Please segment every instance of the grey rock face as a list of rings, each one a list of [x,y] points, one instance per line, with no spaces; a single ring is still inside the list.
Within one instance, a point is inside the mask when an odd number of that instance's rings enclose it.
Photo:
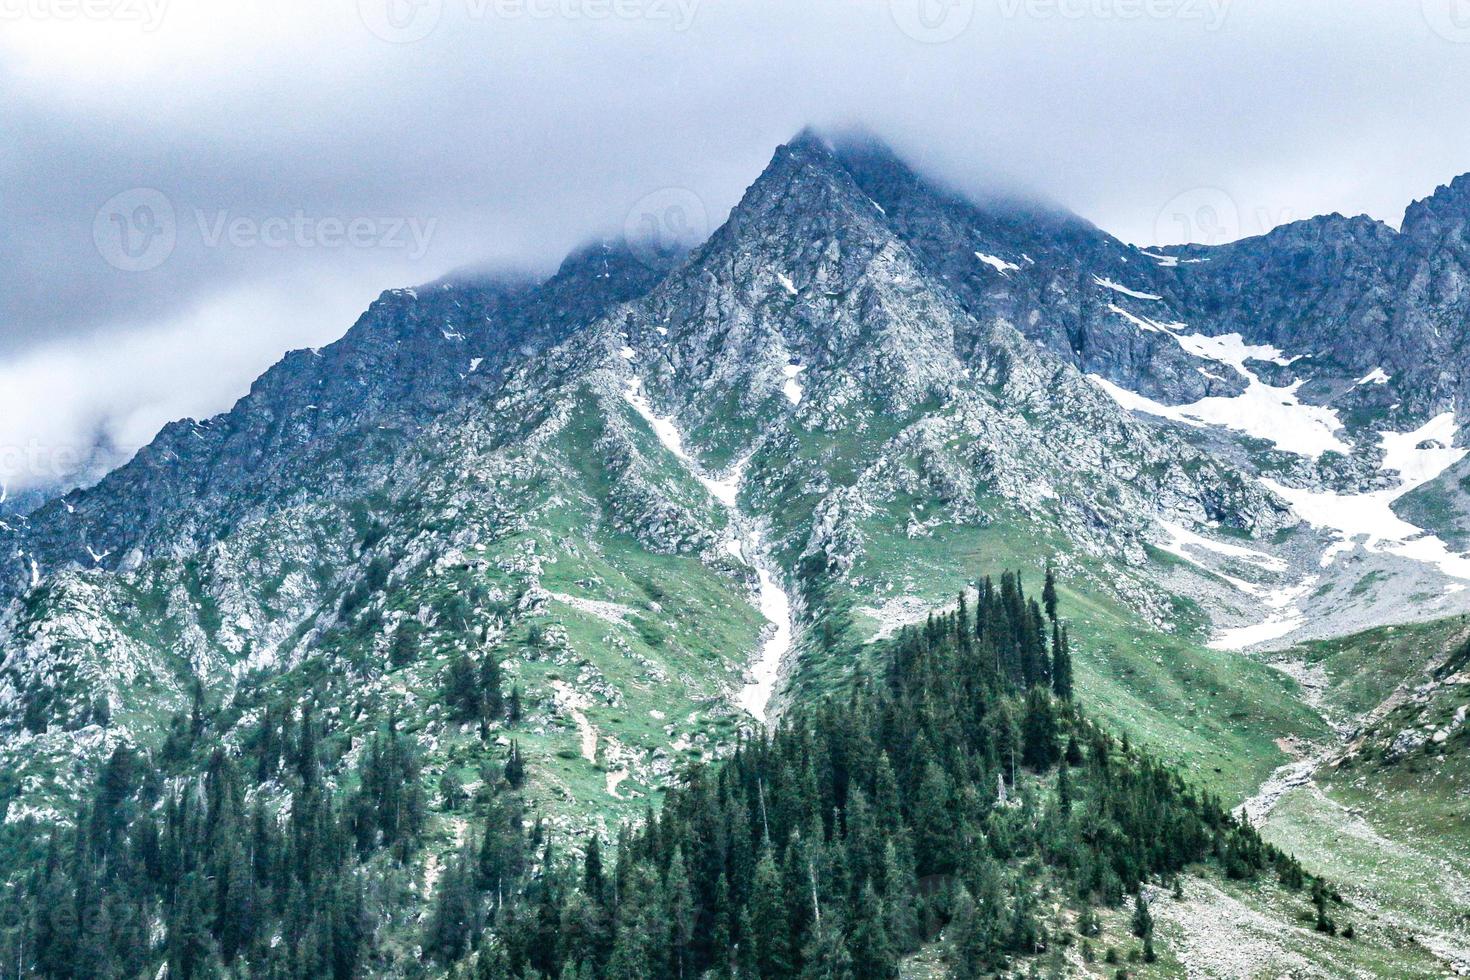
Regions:
[[[185,420],[169,424],[129,462],[89,489],[75,491],[38,509],[0,535],[0,603],[29,587],[32,560],[43,573],[65,568],[114,568],[128,556],[185,555],[227,534],[246,517],[378,479],[395,454],[438,416],[485,387],[493,388],[506,371],[560,341],[614,304],[644,291],[659,275],[620,245],[591,247],[568,258],[556,275],[542,283],[451,278],[414,289],[389,290],[373,303],[341,340],[319,350],[294,351],[264,374],[229,412],[203,421]]]
[[[879,555],[962,528],[1014,526],[1016,536],[1058,542],[1109,571],[1098,576],[1147,620],[1166,627],[1171,595],[1149,572],[1160,521],[1251,538],[1263,549],[1298,524],[1284,502],[1255,478],[1261,455],[1292,485],[1364,484],[1376,427],[1463,404],[1469,182],[1463,179],[1410,209],[1402,234],[1365,219],[1319,218],[1233,245],[1143,253],[1053,205],[1008,198],[971,202],[919,176],[879,145],[802,136],[781,148],[719,230],[687,256],[651,265],[623,244],[588,247],[543,282],[460,276],[382,295],[337,344],[286,355],[227,414],[170,424],[133,460],[97,483],[0,524],[0,758],[90,752],[56,733],[87,729],[102,705],[133,710],[125,737],[147,742],[142,698],[176,704],[193,676],[225,688],[249,671],[280,672],[316,658],[332,670],[378,685],[388,630],[408,618],[436,629],[449,578],[469,570],[498,576],[469,615],[490,644],[555,599],[541,578],[552,565],[579,584],[613,576],[609,546],[700,563],[727,607],[747,602],[756,570],[726,547],[734,519],[759,529],[807,627],[842,615],[831,589],[859,586]],[[1337,408],[1359,453],[1320,464],[1249,451],[1216,433],[1141,420],[1084,375],[1092,374],[1168,407],[1242,393],[1251,379],[1179,339],[1227,334],[1305,357],[1281,365],[1252,360],[1251,373],[1281,387],[1300,379],[1303,400]],[[707,701],[749,651],[722,650],[707,675],[677,678]],[[734,512],[710,497],[709,477],[739,475]],[[668,668],[628,654],[651,677],[667,682]],[[1354,383],[1374,367],[1392,375],[1385,386]],[[658,628],[693,629],[669,613]],[[558,638],[569,664],[581,654]]]

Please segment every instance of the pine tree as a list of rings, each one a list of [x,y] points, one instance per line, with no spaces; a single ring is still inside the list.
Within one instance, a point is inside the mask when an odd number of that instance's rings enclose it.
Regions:
[[[989,973],[993,940],[981,920],[981,913],[969,890],[961,884],[953,902],[953,911],[946,934],[949,946],[948,957],[951,969],[949,974],[956,980],[978,980]]]
[[[479,669],[479,686],[483,708],[482,723],[486,725],[497,722],[504,716],[505,708],[503,689],[502,670],[499,660],[492,652],[481,657]]]
[[[801,980],[856,980],[852,957],[839,918],[834,915],[828,915],[816,923],[811,940],[803,952],[804,965],[800,974]]]
[[[1136,895],[1134,909],[1130,925],[1133,935],[1140,938],[1147,938],[1151,936],[1153,931],[1153,918],[1141,888]]]
[[[887,917],[883,904],[871,882],[867,882],[863,886],[853,907],[852,923],[848,945],[850,952],[852,974],[856,980],[895,980],[898,976],[897,957],[889,941]]]
[[[444,869],[436,885],[433,908],[425,930],[424,945],[440,962],[449,963],[459,960],[471,947],[478,935],[481,925],[478,912],[474,880],[473,859],[466,846]]]
[[[583,889],[594,902],[601,903],[604,899],[604,875],[600,842],[597,833],[589,834],[584,858]]]
[[[767,841],[764,845],[756,865],[750,901],[749,931],[743,933],[744,937],[752,946],[752,966],[755,971],[754,976],[775,979],[792,976],[792,959],[790,947],[790,920],[780,873],[775,860],[773,849]]]
[[[512,789],[519,789],[523,787],[526,781],[526,767],[520,752],[518,741],[512,741],[504,768],[505,779]]]
[[[484,716],[484,705],[481,694],[478,671],[466,653],[460,652],[452,658],[445,672],[442,682],[443,699],[450,710],[450,718],[455,722],[481,721]]]
[[[1022,760],[1024,764],[1038,771],[1045,771],[1055,764],[1060,756],[1056,716],[1053,703],[1047,691],[1039,686],[1035,686],[1028,692],[1022,729]]]
[[[667,875],[667,919],[670,931],[672,957],[676,967],[675,975],[681,979],[694,975],[695,933],[697,912],[694,895],[681,848],[676,845]]]
[[[918,919],[916,909],[918,902],[918,885],[911,854],[906,839],[894,840],[890,838],[884,841],[882,888],[887,938],[898,955],[911,951],[918,942]]]
[[[465,792],[459,778],[452,769],[446,768],[442,774],[438,786],[442,807],[447,811],[454,811],[464,802]]]
[[[1042,601],[1047,618],[1055,625],[1057,618],[1058,597],[1056,586],[1055,569],[1049,560],[1045,567]]]
[[[1327,894],[1325,885],[1321,878],[1316,878],[1313,883],[1312,898],[1316,916],[1315,927],[1316,931],[1330,935],[1336,935],[1336,925],[1326,912],[1327,904]]]
[[[926,764],[918,788],[914,814],[916,853],[919,875],[946,873],[954,867],[955,824],[951,810],[952,788],[948,777],[941,765],[930,759]]]
[[[389,648],[389,662],[392,668],[400,669],[415,661],[419,651],[419,637],[422,626],[414,619],[406,619],[401,621],[395,630]]]
[[[1070,700],[1073,696],[1074,687],[1073,676],[1073,667],[1067,630],[1065,626],[1059,626],[1053,619],[1052,660],[1052,690],[1057,697],[1065,701]]]

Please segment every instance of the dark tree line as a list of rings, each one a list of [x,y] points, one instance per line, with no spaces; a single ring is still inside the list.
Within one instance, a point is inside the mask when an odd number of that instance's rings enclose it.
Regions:
[[[323,727],[309,704],[298,714],[274,705],[265,710],[238,757],[217,746],[206,753],[201,775],[166,779],[161,769],[125,746],[114,750],[71,828],[52,830],[42,863],[18,882],[15,900],[22,913],[0,940],[5,975],[101,978],[151,976],[165,962],[171,978],[219,977],[231,970],[264,977],[360,977],[375,924],[366,903],[363,864],[380,853],[400,862],[409,858],[423,832],[426,810],[415,748],[391,723],[368,740],[351,789],[334,790],[324,773]],[[188,759],[191,723],[173,726],[172,752]],[[198,735],[211,734],[201,716]]]
[[[517,743],[485,766],[463,847],[443,866],[421,922],[407,914],[419,900],[386,884],[394,867],[412,866],[425,836],[428,803],[415,747],[390,718],[361,748],[352,766],[331,757],[319,711],[266,705],[246,738],[226,751],[201,697],[174,722],[159,765],[125,748],[113,753],[72,826],[54,829],[40,859],[0,897],[18,913],[0,918],[0,972],[49,977],[136,977],[167,967],[171,980],[221,976],[348,978],[381,971],[385,941],[422,946],[425,968],[477,978],[680,980],[698,978],[893,980],[901,957],[944,936],[955,977],[976,978],[1095,930],[1098,905],[1121,906],[1149,879],[1168,880],[1195,862],[1212,862],[1235,878],[1273,871],[1292,888],[1307,883],[1302,868],[1171,771],[1089,721],[1073,697],[1070,645],[1049,570],[1040,603],[1026,596],[1018,574],[981,582],[976,599],[904,632],[885,649],[880,667],[840,695],[792,711],[777,729],[742,742],[727,760],[687,772],[658,811],[620,830],[610,855],[594,836],[575,857],[546,836],[516,792],[528,775]],[[502,699],[498,664],[460,657],[440,680],[452,720],[482,724],[519,714],[518,691]],[[1152,954],[1147,906],[1135,897],[1135,928]],[[440,784],[446,810],[461,807],[461,788],[448,774]],[[1069,907],[1068,919],[1050,912],[1056,900]]]
[[[957,610],[902,633],[888,653],[881,676],[856,683],[849,694],[792,713],[777,732],[749,740],[721,765],[693,770],[638,827],[621,832],[611,868],[594,838],[579,868],[543,854],[540,873],[522,881],[511,897],[476,901],[473,861],[467,852],[452,899],[446,892],[436,921],[468,925],[435,953],[450,960],[476,948],[465,969],[475,977],[642,978],[840,978],[892,980],[901,957],[943,933],[956,977],[979,977],[1060,942],[1055,918],[1042,913],[1042,888],[1059,888],[1085,935],[1098,904],[1120,906],[1149,878],[1164,880],[1196,862],[1214,862],[1234,877],[1249,877],[1270,869],[1296,888],[1305,880],[1300,866],[1166,768],[1089,722],[1073,701],[1070,648],[1049,573],[1041,604],[1026,598],[1018,575],[981,583],[973,612],[963,597]],[[1141,938],[1152,956],[1152,927]]]

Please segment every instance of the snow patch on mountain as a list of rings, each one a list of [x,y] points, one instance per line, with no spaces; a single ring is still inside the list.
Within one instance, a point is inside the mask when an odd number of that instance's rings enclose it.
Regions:
[[[767,566],[762,536],[755,527],[739,534],[744,524],[736,507],[739,487],[747,460],[742,459],[733,466],[722,480],[708,476],[686,451],[678,429],[671,421],[655,414],[643,390],[641,380],[635,377],[628,381],[623,397],[649,424],[663,445],[680,460],[713,497],[728,509],[738,535],[726,542],[727,552],[756,569],[758,582],[758,609],[772,625],[755,661],[749,667],[751,679],[737,694],[736,701],[755,718],[764,721],[782,666],[792,646],[794,632],[790,597]]]
[[[1109,304],[1108,310],[1121,316],[1141,329],[1150,332],[1166,333],[1172,336],[1175,330],[1184,329],[1185,323],[1165,324],[1146,317],[1139,316],[1115,304]]]
[[[975,256],[978,260],[994,269],[1002,275],[1007,275],[1011,271],[1018,271],[1021,266],[1007,261],[996,256],[976,251]]]
[[[798,379],[804,369],[804,365],[788,364],[782,369],[786,380],[783,385],[783,395],[794,405],[800,404],[803,394],[803,389]]]
[[[792,646],[793,634],[790,596],[777,582],[764,562],[758,559],[755,562],[759,586],[759,608],[762,614],[773,626],[761,649],[758,659],[749,668],[751,679],[740,691],[737,697],[738,703],[757,719],[766,721],[768,707],[780,675],[781,666]],[[760,533],[752,531],[749,537],[752,552],[757,555],[763,553]]]
[[[1389,381],[1391,376],[1386,373],[1381,367],[1376,367],[1366,375],[1355,382],[1355,385],[1376,384],[1380,385],[1385,384]]]
[[[1299,602],[1308,595],[1318,580],[1317,576],[1308,576],[1297,584],[1265,593],[1263,597],[1271,612],[1265,620],[1259,623],[1222,630],[1209,641],[1210,648],[1221,650],[1241,650],[1289,635],[1305,625],[1306,617]]]
[[[1216,425],[1273,443],[1277,448],[1313,459],[1330,450],[1347,455],[1351,449],[1334,434],[1343,427],[1336,412],[1330,408],[1302,404],[1295,393],[1302,383],[1298,381],[1285,388],[1268,385],[1246,371],[1249,381],[1246,391],[1235,397],[1212,396],[1182,406],[1169,406],[1124,388],[1096,374],[1087,376],[1125,408],[1165,418],[1195,427]]]
[[[1143,300],[1156,301],[1162,300],[1159,295],[1137,291],[1122,285],[1108,278],[1094,275],[1093,280],[1095,284],[1127,296]]]
[[[1187,324],[1162,322],[1130,312],[1114,303],[1108,309],[1144,331],[1169,334],[1190,355],[1229,366],[1248,382],[1246,390],[1235,397],[1213,396],[1173,407],[1127,389],[1094,373],[1087,376],[1129,411],[1147,413],[1195,427],[1218,425],[1269,441],[1282,450],[1315,459],[1328,450],[1348,455],[1352,450],[1336,435],[1343,427],[1335,409],[1301,403],[1297,391],[1304,382],[1300,379],[1283,388],[1265,383],[1246,365],[1255,360],[1288,367],[1301,356],[1288,357],[1271,344],[1248,344],[1239,333],[1212,335],[1185,332]],[[1093,276],[1098,283],[1134,296],[1141,295],[1101,277]],[[1158,298],[1144,293],[1141,298]]]
[[[1399,487],[1359,494],[1344,494],[1329,490],[1288,487],[1266,478],[1261,482],[1291,504],[1296,513],[1309,524],[1336,532],[1340,540],[1323,557],[1324,564],[1358,543],[1367,551],[1387,553],[1432,565],[1449,577],[1470,580],[1470,557],[1451,551],[1443,540],[1400,518],[1392,509],[1392,502],[1431,480],[1465,456],[1468,450],[1452,447],[1459,426],[1452,412],[1439,414],[1419,428],[1406,433],[1380,432],[1380,445],[1384,453],[1381,471],[1398,473],[1401,481]]]
[[[1189,530],[1181,525],[1161,520],[1160,525],[1170,536],[1171,540],[1163,549],[1193,562],[1193,560],[1183,549],[1190,546],[1245,561],[1271,572],[1286,571],[1287,563],[1279,557],[1260,551],[1210,539]]]

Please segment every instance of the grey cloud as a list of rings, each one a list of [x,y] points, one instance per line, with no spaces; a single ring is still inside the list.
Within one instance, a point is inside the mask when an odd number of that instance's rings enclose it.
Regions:
[[[1322,211],[1366,212],[1395,224],[1405,204],[1470,166],[1470,131],[1460,122],[1470,43],[1450,0],[1385,4],[1364,0],[804,0],[339,0],[324,6],[170,0],[153,21],[120,19],[141,0],[113,0],[116,23],[56,22],[45,4],[10,4],[0,45],[0,357],[13,394],[0,393],[0,445],[23,441],[39,425],[16,391],[54,400],[50,440],[91,440],[96,432],[144,431],[178,411],[222,410],[279,349],[336,336],[377,289],[427,280],[467,264],[547,270],[582,239],[621,231],[639,200],[670,188],[693,194],[717,223],[780,142],[804,125],[866,127],[968,193],[1016,187],[1054,198],[1129,241],[1240,236]],[[102,204],[136,189],[155,190],[171,210],[173,239],[159,262],[158,208],[137,209],[137,195],[99,218]],[[58,380],[27,388],[18,374],[45,363]],[[114,364],[142,374],[172,372],[173,387],[117,375]],[[107,235],[138,234],[121,257]]]

